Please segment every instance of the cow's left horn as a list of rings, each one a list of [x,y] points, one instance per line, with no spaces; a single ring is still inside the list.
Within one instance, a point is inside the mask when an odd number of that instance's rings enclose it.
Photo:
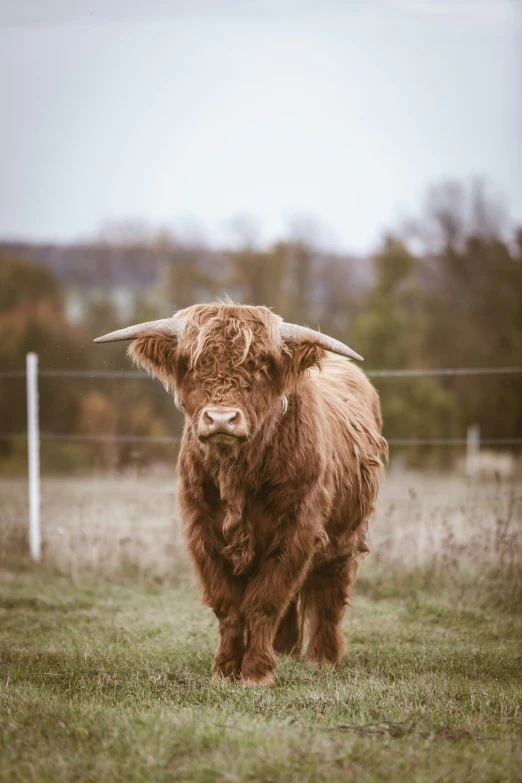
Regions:
[[[280,333],[283,340],[298,341],[307,338],[312,340],[318,345],[327,350],[352,359],[363,361],[363,357],[341,342],[329,336],[303,326],[282,322],[280,326]]]
[[[94,340],[95,343],[100,343],[120,341],[131,340],[135,339],[143,334],[149,333],[153,333],[177,336],[181,333],[183,326],[183,319],[175,317],[148,322],[135,325],[109,333]]]

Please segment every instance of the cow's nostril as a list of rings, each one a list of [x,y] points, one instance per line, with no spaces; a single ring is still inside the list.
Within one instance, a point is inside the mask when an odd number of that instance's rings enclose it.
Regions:
[[[205,424],[210,425],[214,423],[214,420],[210,413],[206,410],[205,409],[203,418]]]

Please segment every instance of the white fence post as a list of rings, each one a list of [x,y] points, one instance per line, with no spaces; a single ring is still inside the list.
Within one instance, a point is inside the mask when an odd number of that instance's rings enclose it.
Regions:
[[[29,539],[31,556],[34,561],[39,561],[41,557],[40,499],[40,448],[39,425],[38,394],[38,356],[34,353],[27,353],[26,360],[27,404],[28,455],[29,501]]]
[[[470,425],[467,430],[466,449],[466,474],[469,479],[474,479],[478,472],[478,458],[480,447],[480,429],[479,425]]]

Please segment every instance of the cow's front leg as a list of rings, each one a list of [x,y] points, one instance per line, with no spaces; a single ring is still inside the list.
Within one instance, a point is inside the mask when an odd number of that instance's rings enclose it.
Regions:
[[[316,536],[312,526],[294,523],[263,562],[258,573],[254,575],[245,590],[241,608],[247,632],[247,645],[241,666],[242,684],[268,686],[273,684],[273,672],[277,666],[274,650],[274,639],[279,623],[292,599],[304,580],[313,554]]]
[[[215,675],[224,677],[231,680],[239,679],[244,648],[244,627],[240,610],[244,589],[242,581],[233,575],[230,563],[224,559],[220,550],[220,544],[213,529],[213,519],[201,513],[193,513],[186,527],[187,546],[192,558],[203,593],[203,602],[212,609],[219,622],[219,643],[215,654],[213,668]]]
[[[244,651],[244,630],[239,615],[230,613],[219,620],[219,643],[214,657],[213,668],[215,678],[223,677],[231,681],[239,680],[241,673],[241,668]]]
[[[204,603],[212,609],[218,620],[219,639],[213,662],[214,677],[224,677],[232,681],[240,679],[241,674],[241,668],[244,651],[244,625],[241,618],[240,607],[243,591],[242,587],[236,578],[232,577],[226,573],[229,566],[219,557],[215,560],[207,563],[204,569],[205,574],[201,579],[204,588],[203,597]]]

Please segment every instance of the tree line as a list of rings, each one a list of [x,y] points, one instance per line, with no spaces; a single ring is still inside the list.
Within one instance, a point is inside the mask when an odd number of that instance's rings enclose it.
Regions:
[[[194,243],[182,243],[169,233],[136,236],[125,232],[96,243],[96,263],[119,264],[127,271],[156,264],[157,295],[151,297],[147,286],[128,287],[124,317],[110,285],[85,300],[80,321],[68,315],[69,284],[51,265],[13,247],[0,250],[0,372],[23,369],[27,351],[38,352],[42,369],[129,370],[122,345],[93,346],[91,338],[129,323],[163,317],[171,310],[226,295],[244,304],[266,304],[287,320],[316,327],[349,344],[365,357],[364,369],[434,369],[444,367],[494,367],[522,365],[522,229],[508,226],[502,207],[481,186],[444,183],[430,190],[420,215],[385,235],[372,257],[357,259],[319,249],[308,239],[281,240],[264,249],[247,242],[233,250],[211,251]],[[522,374],[500,376],[374,378],[382,399],[386,437],[426,439],[463,437],[469,424],[479,423],[484,438],[522,438]],[[85,436],[104,435],[166,436],[179,433],[180,417],[158,383],[136,379],[41,378],[40,385],[41,431]],[[48,443],[44,450],[44,466],[51,470],[84,469],[94,463],[118,467],[176,456],[171,446],[107,442]],[[22,436],[26,426],[24,379],[0,379],[0,464],[7,470],[23,470],[25,444]],[[456,455],[450,450],[431,450],[420,446],[403,452],[410,464],[447,463]]]

